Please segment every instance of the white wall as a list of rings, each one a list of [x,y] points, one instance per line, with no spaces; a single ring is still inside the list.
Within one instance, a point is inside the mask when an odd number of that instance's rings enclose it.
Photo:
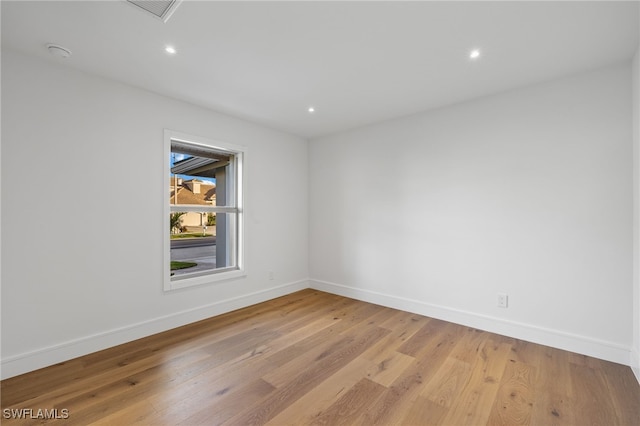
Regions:
[[[631,77],[629,64],[625,64],[367,127],[310,142],[310,276],[313,287],[628,364],[630,357],[632,326],[632,194]],[[509,309],[497,308],[497,292],[509,293]]]
[[[308,172],[307,141],[194,106],[29,57],[2,50],[2,374],[3,378],[146,335],[307,287],[308,261]],[[168,293],[162,291],[163,179],[163,132],[164,128],[247,146],[246,236],[247,278]],[[268,280],[268,271],[275,271],[275,280]],[[146,183],[130,185],[131,180]]]
[[[514,91],[313,141],[307,170],[307,144],[303,140],[204,109],[9,51],[2,51],[2,352],[3,378],[307,287],[308,261],[315,287],[628,364],[630,345],[640,352],[640,284],[632,269],[632,220],[631,67],[616,67]],[[248,278],[166,294],[162,290],[162,148],[164,128],[248,146],[247,235]],[[633,67],[634,117],[638,117],[638,54]],[[510,305],[506,310],[495,307],[497,291],[509,293]],[[149,182],[146,191],[132,191],[128,178]],[[141,218],[133,227],[123,226],[132,215]],[[634,123],[634,146],[639,147],[637,119]],[[268,271],[276,271],[276,280],[268,281]]]
[[[633,218],[634,230],[633,277],[633,334],[632,357],[631,364],[637,379],[640,383],[640,45],[634,57],[632,65],[632,89],[633,102],[632,113],[634,160],[633,187],[634,211]]]

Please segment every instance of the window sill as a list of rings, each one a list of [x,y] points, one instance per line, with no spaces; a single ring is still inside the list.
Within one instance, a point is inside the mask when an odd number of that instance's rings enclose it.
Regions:
[[[247,274],[245,270],[241,269],[234,270],[186,278],[179,279],[167,280],[165,282],[164,290],[167,291],[177,290],[191,287],[217,283],[221,282],[245,277]]]

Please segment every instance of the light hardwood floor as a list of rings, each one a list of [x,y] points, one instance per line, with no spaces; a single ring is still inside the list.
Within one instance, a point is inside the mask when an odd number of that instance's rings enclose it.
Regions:
[[[3,410],[28,408],[35,417],[38,409],[57,409],[60,417],[68,409],[69,419],[51,421],[61,424],[160,425],[268,424],[273,425],[392,425],[520,425],[640,425],[640,387],[628,367],[429,318],[313,290],[303,291],[3,381],[1,403]],[[14,421],[3,419],[3,424],[41,424],[40,419]]]

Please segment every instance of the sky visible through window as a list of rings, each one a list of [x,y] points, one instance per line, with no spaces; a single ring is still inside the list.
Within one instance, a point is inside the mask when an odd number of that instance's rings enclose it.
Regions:
[[[197,176],[188,175],[182,174],[177,174],[178,178],[182,178],[185,182],[192,179],[196,179],[205,183],[216,184],[216,178],[205,178]],[[170,169],[174,167],[174,164],[180,161],[194,157],[186,154],[170,152]],[[172,172],[170,175],[171,179],[175,176]]]

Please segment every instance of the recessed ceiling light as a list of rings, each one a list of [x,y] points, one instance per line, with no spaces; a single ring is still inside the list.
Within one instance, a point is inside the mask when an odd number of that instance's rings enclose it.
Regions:
[[[165,48],[165,52],[172,55],[177,53],[176,49],[173,46],[166,46]]]
[[[479,49],[475,49],[470,52],[469,57],[471,59],[475,59],[479,58],[481,53]]]
[[[314,113],[315,112],[315,108],[312,106],[311,106],[306,110],[310,113]]]

